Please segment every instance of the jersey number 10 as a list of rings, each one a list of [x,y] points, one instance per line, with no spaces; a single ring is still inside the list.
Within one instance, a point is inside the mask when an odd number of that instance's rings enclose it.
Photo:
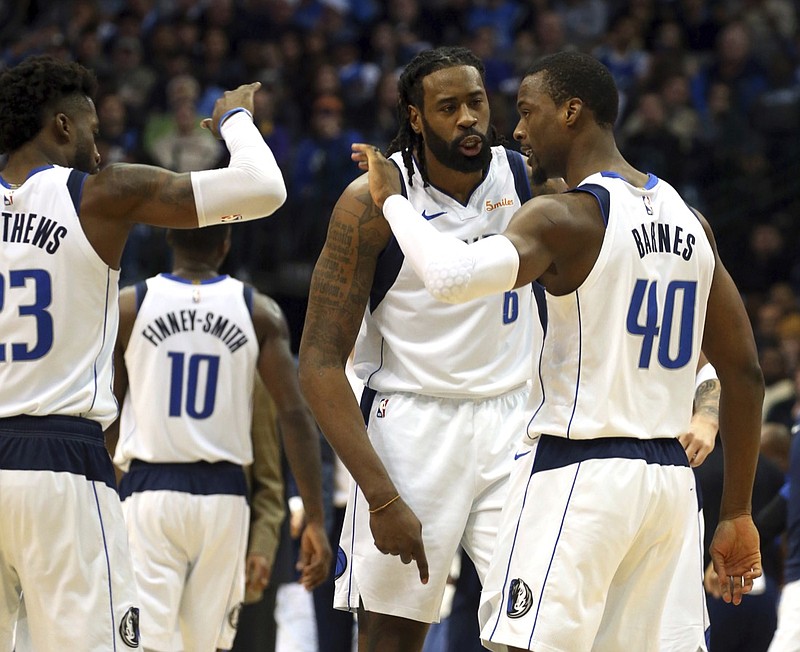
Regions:
[[[209,417],[214,411],[220,359],[219,355],[193,354],[188,357],[188,368],[185,360],[186,356],[183,352],[167,352],[171,362],[171,372],[169,406],[169,417],[181,417],[184,404],[186,414],[190,417],[197,419],[204,419]],[[200,385],[204,377],[206,386],[202,392],[202,404],[198,406],[198,398],[201,393]]]

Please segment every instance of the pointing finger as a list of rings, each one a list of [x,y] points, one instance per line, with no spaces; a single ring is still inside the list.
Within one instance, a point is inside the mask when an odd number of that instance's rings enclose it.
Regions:
[[[418,567],[420,580],[422,584],[427,584],[429,579],[429,574],[427,558],[424,549],[424,547],[421,542],[414,557]]]

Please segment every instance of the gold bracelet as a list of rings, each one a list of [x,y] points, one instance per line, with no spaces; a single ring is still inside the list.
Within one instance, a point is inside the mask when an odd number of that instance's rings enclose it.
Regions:
[[[381,506],[374,509],[370,509],[368,510],[370,514],[374,514],[386,508],[400,498],[400,494],[397,495]]]

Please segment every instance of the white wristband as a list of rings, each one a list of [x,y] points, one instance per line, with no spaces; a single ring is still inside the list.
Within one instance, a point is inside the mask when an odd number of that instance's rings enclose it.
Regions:
[[[710,363],[706,363],[696,374],[695,390],[700,387],[703,382],[710,380],[719,380],[715,368]]]
[[[192,172],[191,176],[199,227],[234,221],[250,220],[270,215],[286,201],[286,189],[283,177],[272,152],[253,123],[248,111],[237,111],[228,117],[221,126],[220,132],[231,154],[228,168]]]
[[[383,212],[404,254],[430,294],[439,300],[450,303],[460,303],[476,298],[509,290],[515,286],[519,265],[519,255],[513,244],[503,234],[487,237],[469,245],[450,235],[440,232],[417,211],[408,200],[400,195],[392,195],[384,203]]]

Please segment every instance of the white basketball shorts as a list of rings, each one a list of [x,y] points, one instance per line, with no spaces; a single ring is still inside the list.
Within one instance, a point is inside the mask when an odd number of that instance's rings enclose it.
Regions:
[[[358,487],[354,486],[348,501],[337,561],[334,606],[341,609],[357,610],[361,601],[366,610],[426,622],[438,622],[440,607],[452,561],[460,543],[473,560],[481,578],[485,575],[496,537],[500,514],[506,495],[514,448],[524,435],[527,386],[501,396],[479,400],[455,400],[400,393],[375,395],[371,402],[366,390],[362,403],[365,407],[370,439],[400,494],[420,521],[430,575],[427,586],[420,583],[417,566],[413,563],[405,566],[397,556],[383,555],[375,546],[369,526],[368,505]]]
[[[27,615],[24,640],[19,642],[18,651],[51,652],[69,650],[104,652],[138,648],[138,602],[125,529],[111,461],[104,444],[102,429],[96,422],[69,416],[32,417],[20,416],[0,420],[0,512],[4,524],[0,529],[0,651],[13,650],[14,632],[23,593]]]
[[[199,485],[209,490],[217,473],[211,472],[204,477],[202,469],[218,466],[209,464],[149,465],[134,461],[129,474],[134,476],[132,483],[121,482],[122,502],[141,604],[141,635],[143,647],[166,651],[228,649],[232,647],[245,588],[245,563],[250,512],[245,495],[199,494],[186,491],[151,489],[126,494],[125,485],[137,484],[140,489],[144,483],[136,483],[136,475],[151,476],[149,486],[159,486],[152,478],[175,478],[174,468],[178,477],[194,474]],[[218,462],[231,468],[225,474],[238,472],[244,482],[241,467]]]
[[[661,616],[685,537],[698,541],[695,479],[678,440],[639,440],[616,438],[581,441],[542,435],[532,447],[518,451],[494,556],[483,589],[479,615],[483,645],[492,650],[506,650],[508,646],[545,652],[618,652],[624,650],[655,652],[659,649]],[[695,567],[701,564],[698,546]]]

